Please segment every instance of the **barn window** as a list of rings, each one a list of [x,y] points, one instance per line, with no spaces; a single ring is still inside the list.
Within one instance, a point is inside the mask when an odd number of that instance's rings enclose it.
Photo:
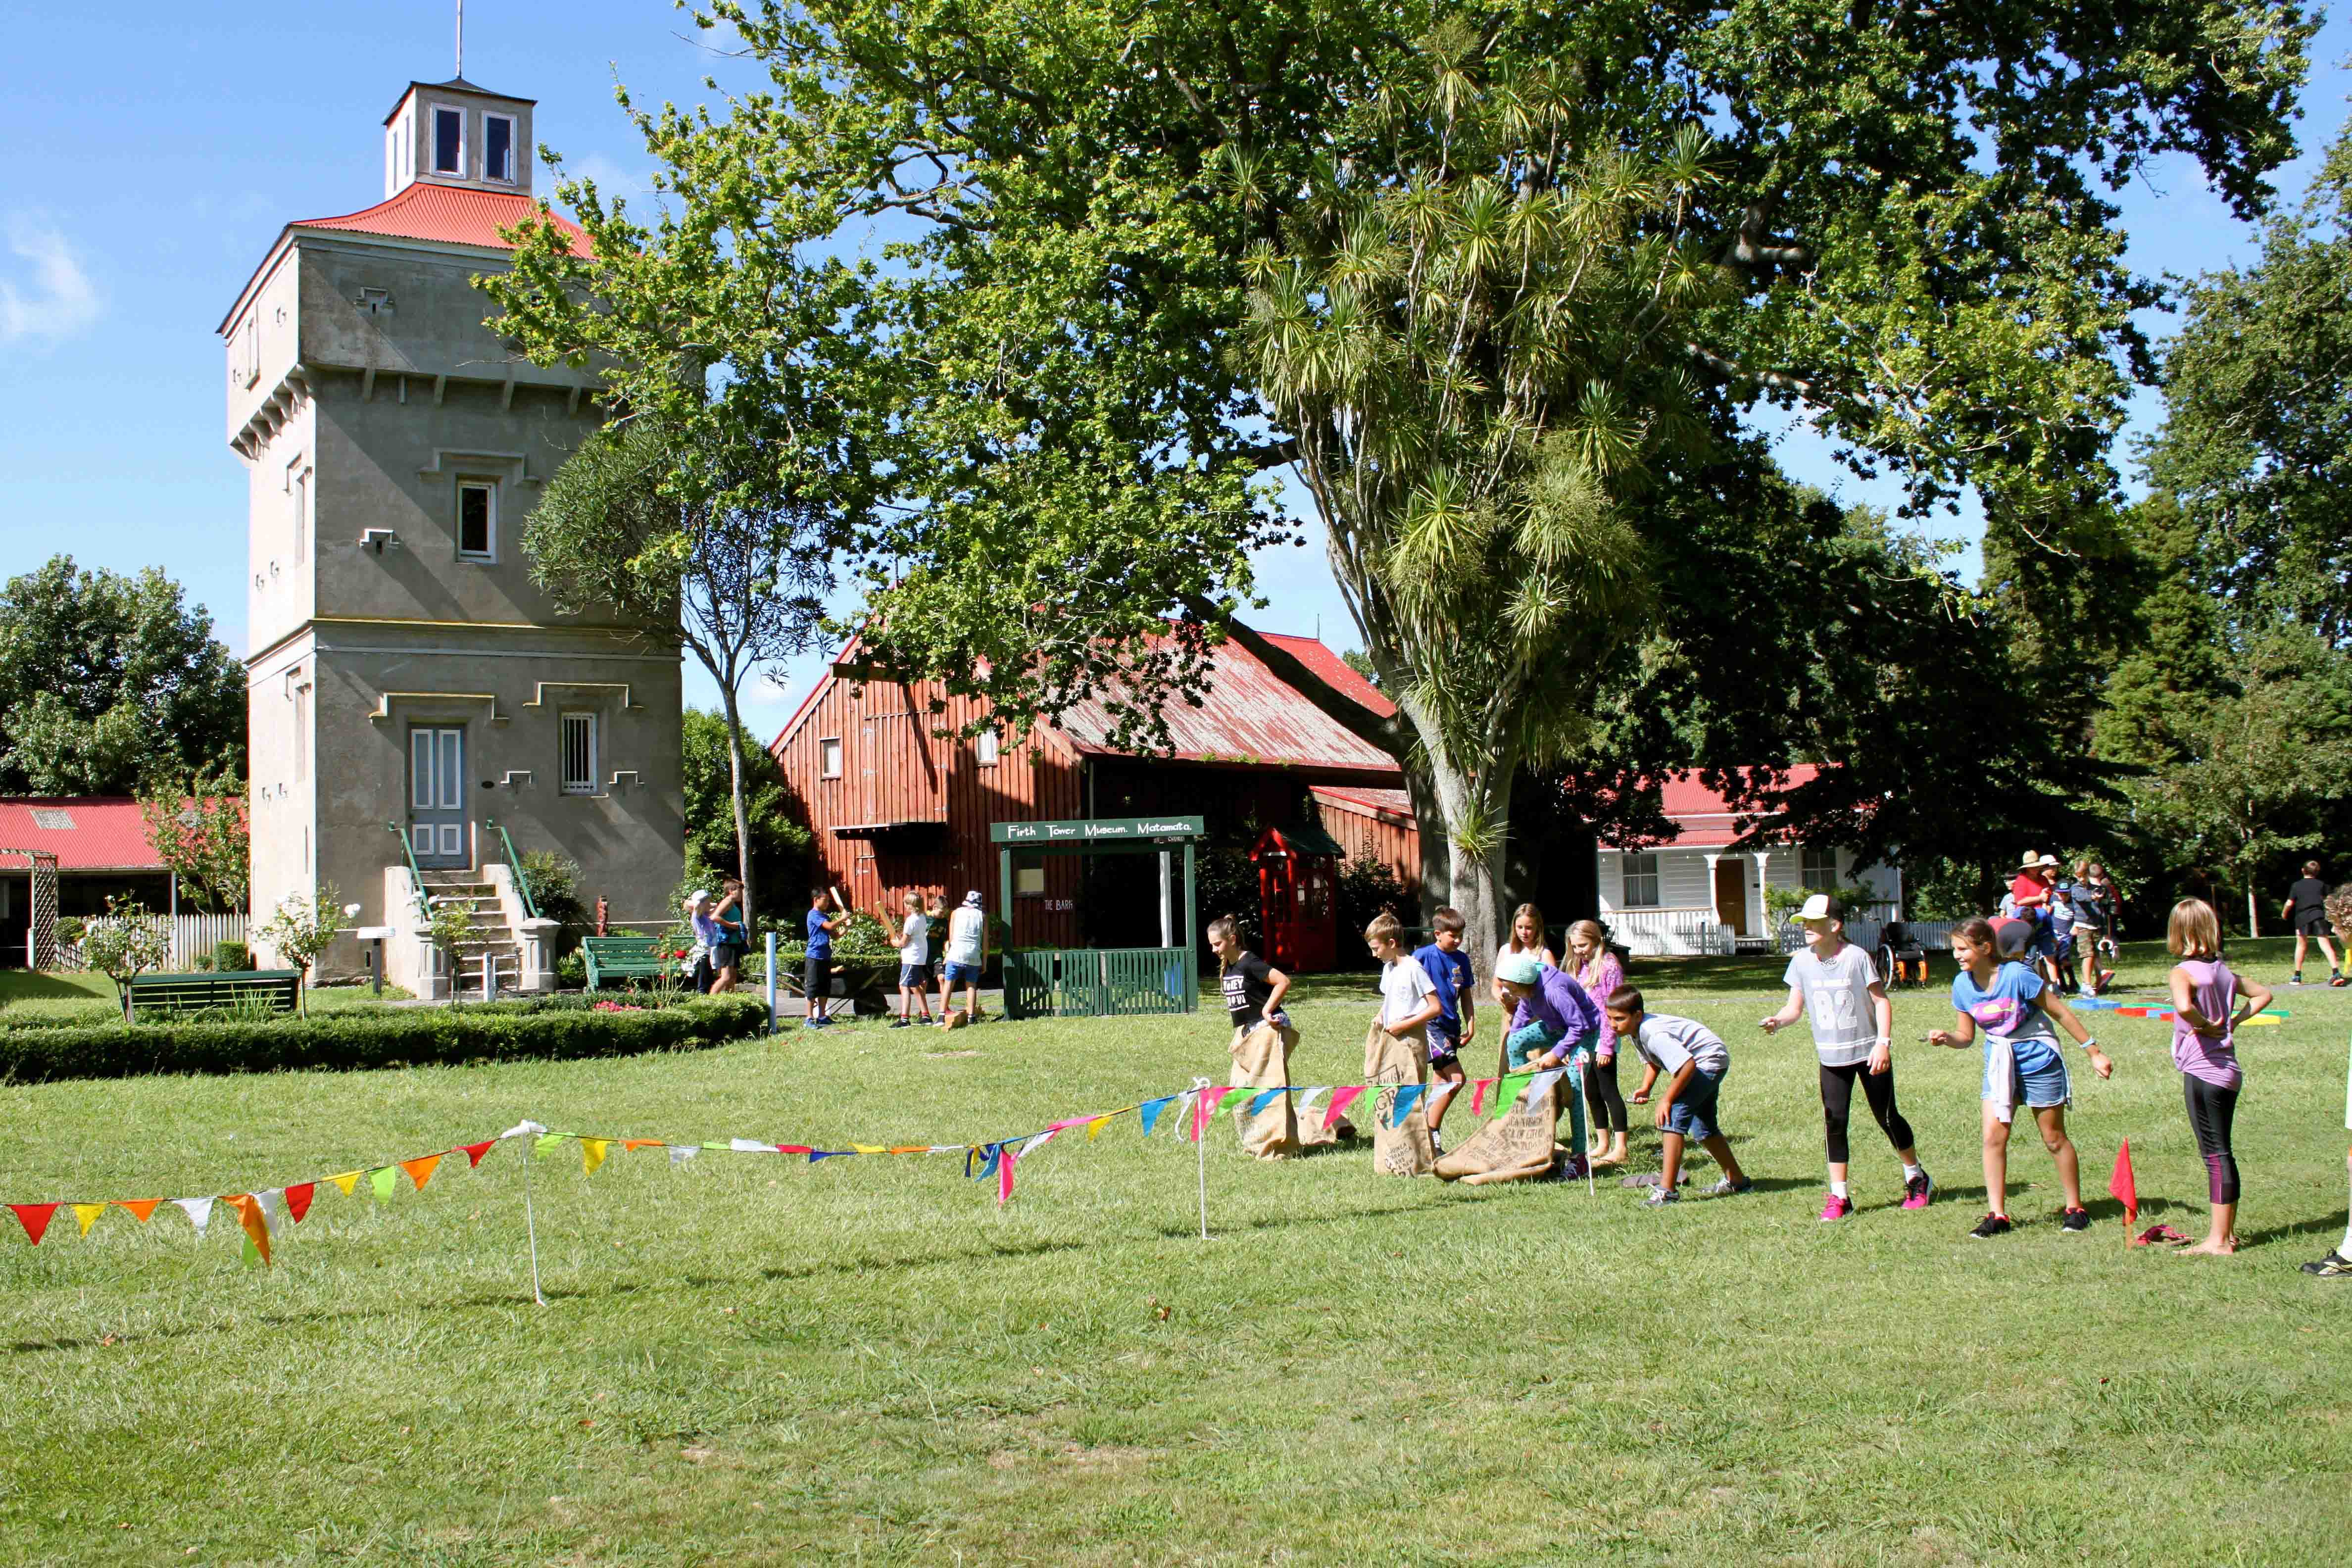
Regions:
[[[1628,852],[1623,857],[1623,874],[1622,904],[1628,908],[1657,908],[1660,904],[1658,856],[1654,852]]]
[[[1839,886],[1838,857],[1835,848],[1822,849],[1808,847],[1801,849],[1801,870],[1802,887],[1811,891],[1834,892]]]
[[[977,763],[982,766],[993,766],[1000,761],[1000,741],[998,730],[992,726],[980,732],[975,741],[975,753]]]
[[[824,779],[838,779],[842,773],[842,742],[837,738],[823,738],[818,741],[820,777]]]

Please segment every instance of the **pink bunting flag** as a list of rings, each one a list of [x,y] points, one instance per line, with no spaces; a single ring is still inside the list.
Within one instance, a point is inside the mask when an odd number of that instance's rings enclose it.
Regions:
[[[1209,1089],[1202,1090],[1196,1104],[1190,1142],[1200,1142],[1204,1135],[1206,1127],[1213,1121],[1223,1100],[1236,1090],[1231,1087]]]
[[[1486,1096],[1497,1081],[1493,1079],[1479,1079],[1473,1083],[1473,1100],[1471,1110],[1473,1118],[1482,1114]]]
[[[1365,1086],[1357,1085],[1339,1088],[1334,1090],[1331,1103],[1323,1121],[1324,1130],[1328,1131],[1334,1127],[1347,1107],[1365,1092]]]
[[[1003,1149],[998,1164],[999,1184],[999,1204],[1001,1208],[1009,1200],[1014,1184],[1014,1169],[1019,1158],[1019,1152],[1010,1147]]]

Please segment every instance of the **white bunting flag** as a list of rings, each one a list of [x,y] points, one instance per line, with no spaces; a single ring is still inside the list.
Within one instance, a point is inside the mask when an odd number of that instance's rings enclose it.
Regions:
[[[209,1197],[174,1199],[171,1201],[186,1214],[199,1237],[205,1233],[215,1200]]]
[[[283,1188],[277,1188],[257,1192],[254,1195],[268,1233],[274,1240],[278,1235],[283,1210]]]
[[[683,1166],[701,1152],[700,1145],[671,1144],[667,1150],[669,1162],[674,1168]]]
[[[733,1139],[729,1145],[731,1152],[769,1153],[776,1152],[775,1144],[742,1139]]]
[[[1329,1094],[1333,1086],[1318,1086],[1306,1089],[1301,1099],[1297,1114],[1298,1122],[1302,1125],[1308,1125],[1317,1110],[1318,1098]]]
[[[1057,1130],[1048,1130],[1034,1136],[1024,1143],[1019,1151],[1019,1157],[1025,1157],[1034,1150],[1049,1141],[1055,1136]]]

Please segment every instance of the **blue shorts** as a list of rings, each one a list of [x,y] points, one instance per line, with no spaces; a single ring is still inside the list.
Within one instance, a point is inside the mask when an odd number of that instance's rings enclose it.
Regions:
[[[1718,1099],[1723,1074],[1711,1075],[1695,1068],[1670,1107],[1666,1131],[1699,1142],[1719,1134]]]
[[[1459,1043],[1457,1033],[1447,1026],[1442,1019],[1430,1021],[1425,1027],[1429,1059],[1432,1065],[1456,1060]]]
[[[2005,1089],[1995,1082],[1996,1053],[1988,1050],[1982,1081],[1981,1099],[1995,1104],[2002,1122],[2011,1121],[2011,1114],[2000,1114],[2020,1104],[2035,1110],[2071,1104],[2071,1080],[2061,1048],[2053,1048],[2045,1065],[2029,1072],[2017,1066],[2014,1056],[2007,1056],[2010,1081]]]
[[[923,963],[902,963],[899,970],[898,985],[901,990],[921,990],[926,988],[928,977],[928,965]]]
[[[976,985],[981,982],[982,966],[978,964],[966,964],[950,962],[945,964],[944,984],[950,987],[966,984]]]

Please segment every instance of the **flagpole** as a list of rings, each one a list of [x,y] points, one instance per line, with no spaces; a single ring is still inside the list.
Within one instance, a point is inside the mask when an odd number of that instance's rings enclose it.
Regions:
[[[542,1308],[547,1305],[541,1290],[539,1257],[536,1245],[535,1220],[531,1195],[530,1172],[534,1152],[532,1144],[526,1144],[522,1151],[523,1183],[532,1289],[535,1304]],[[519,1137],[535,1138],[548,1130],[532,1121],[525,1120],[500,1135],[501,1139]]]

